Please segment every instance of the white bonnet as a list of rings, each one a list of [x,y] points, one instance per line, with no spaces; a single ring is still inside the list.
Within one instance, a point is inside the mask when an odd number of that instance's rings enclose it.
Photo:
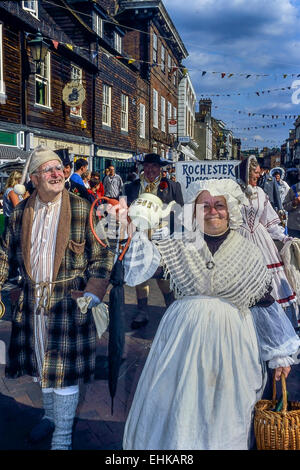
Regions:
[[[231,179],[227,178],[228,179],[215,179],[199,180],[190,184],[186,193],[186,204],[193,204],[201,191],[207,190],[213,196],[224,196],[226,200],[229,214],[229,227],[236,230],[241,226],[242,222],[241,208],[243,204],[248,206],[248,200],[238,183]]]

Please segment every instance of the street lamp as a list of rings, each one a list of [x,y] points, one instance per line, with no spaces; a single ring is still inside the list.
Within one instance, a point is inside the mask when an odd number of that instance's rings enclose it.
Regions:
[[[37,70],[44,61],[50,46],[49,45],[44,39],[40,32],[38,32],[34,38],[32,40],[28,41],[28,45],[30,48],[31,54],[34,61],[36,65]]]

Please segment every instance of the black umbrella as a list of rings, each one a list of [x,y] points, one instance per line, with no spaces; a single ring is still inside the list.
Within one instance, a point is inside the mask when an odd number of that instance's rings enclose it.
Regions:
[[[124,322],[124,269],[122,260],[118,258],[112,270],[110,280],[113,286],[110,292],[109,299],[109,332],[108,355],[109,387],[111,398],[111,412],[113,415],[113,400],[116,393],[119,370],[121,365],[125,339]]]

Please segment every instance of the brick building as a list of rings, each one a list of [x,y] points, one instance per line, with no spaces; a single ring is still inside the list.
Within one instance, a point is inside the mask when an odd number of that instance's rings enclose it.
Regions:
[[[137,102],[140,113],[138,133],[138,149],[156,152],[163,157],[169,156],[174,148],[177,135],[170,133],[169,120],[174,119],[177,124],[178,101],[178,85],[183,71],[182,60],[187,57],[187,52],[178,33],[169,16],[161,0],[144,0],[130,1],[120,0],[116,17],[121,24],[140,30],[128,32],[123,40],[129,53],[139,64],[139,82]]]

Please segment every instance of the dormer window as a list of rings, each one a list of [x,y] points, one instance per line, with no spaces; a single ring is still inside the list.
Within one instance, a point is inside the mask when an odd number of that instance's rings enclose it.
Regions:
[[[32,0],[30,1],[22,1],[22,8],[36,18],[38,18],[38,1],[36,0]]]

